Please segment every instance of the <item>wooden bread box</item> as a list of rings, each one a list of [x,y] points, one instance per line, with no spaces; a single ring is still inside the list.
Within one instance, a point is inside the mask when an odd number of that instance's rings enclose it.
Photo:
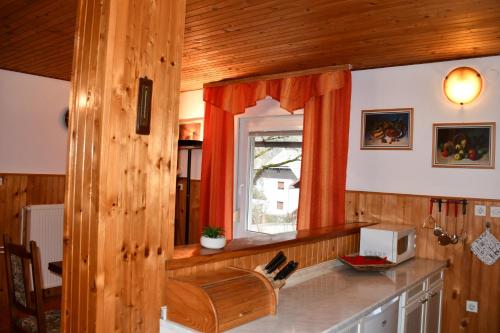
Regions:
[[[276,313],[276,301],[274,289],[269,281],[263,276],[257,272],[236,268],[226,268],[215,271],[202,273],[194,275],[169,279],[167,281],[167,305],[167,319],[202,332],[215,333],[221,332],[267,315]]]

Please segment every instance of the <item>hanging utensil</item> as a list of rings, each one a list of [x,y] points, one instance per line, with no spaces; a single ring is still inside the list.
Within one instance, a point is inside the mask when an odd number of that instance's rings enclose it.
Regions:
[[[442,233],[439,237],[438,235],[438,243],[443,246],[449,245],[451,241],[451,239],[448,233],[448,221],[447,221],[449,213],[449,200],[447,200],[446,203],[445,216],[445,220],[443,225],[445,226],[444,231],[442,228]]]
[[[464,199],[461,201],[462,205],[462,228],[459,237],[459,239],[463,241],[464,245],[466,243],[467,237],[467,231],[465,231],[466,227],[467,219],[466,215],[467,211],[466,205],[467,207],[467,201],[468,200]]]
[[[456,201],[454,201],[454,220],[455,224],[454,233],[451,237],[451,244],[457,244],[459,240],[458,233],[458,202]]]
[[[433,217],[432,212],[433,214],[433,208],[435,201],[435,200],[431,198],[429,204],[429,214],[424,220],[422,227],[426,229],[434,229],[433,225],[435,225],[436,221]]]
[[[440,225],[439,226],[436,218],[433,234],[437,237],[439,237],[441,234],[442,236],[443,231]],[[437,200],[438,204],[438,216],[439,220],[441,218],[442,200],[443,199],[439,199]]]

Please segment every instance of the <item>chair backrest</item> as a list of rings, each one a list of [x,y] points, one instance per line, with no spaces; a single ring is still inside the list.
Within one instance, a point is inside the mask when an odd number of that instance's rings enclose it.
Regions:
[[[41,277],[40,256],[39,249],[34,240],[29,243],[30,251],[27,251],[25,247],[12,243],[11,238],[4,234],[4,243],[6,272],[11,320],[11,325],[15,325],[15,311],[20,312],[25,315],[34,315],[37,319],[37,327],[39,333],[46,333],[46,328],[43,306],[43,294]],[[33,283],[34,295],[34,301],[33,303],[30,290],[31,282]]]

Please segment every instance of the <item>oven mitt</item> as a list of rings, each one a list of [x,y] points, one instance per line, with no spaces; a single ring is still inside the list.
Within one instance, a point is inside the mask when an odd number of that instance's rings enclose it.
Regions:
[[[471,251],[484,263],[488,265],[493,265],[500,256],[500,243],[492,233],[491,233],[489,227],[471,244]]]

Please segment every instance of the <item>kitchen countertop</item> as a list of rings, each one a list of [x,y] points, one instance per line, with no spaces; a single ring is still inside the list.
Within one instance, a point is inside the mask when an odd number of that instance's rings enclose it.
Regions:
[[[385,272],[358,272],[334,260],[300,270],[291,276],[284,288],[280,290],[277,315],[264,317],[225,332],[238,333],[272,332],[281,333],[320,333],[335,332],[360,319],[383,304],[400,295],[404,290],[434,273],[446,267],[446,262],[418,258],[409,260]],[[160,320],[161,332],[195,332],[187,327],[168,321]]]
[[[234,333],[276,332],[289,333],[308,333],[333,332],[358,319],[400,294],[410,286],[422,280],[431,274],[445,268],[447,262],[423,259],[412,259],[385,272],[358,272],[344,265],[335,267],[330,272],[284,289],[280,291],[277,315],[264,317],[227,331]]]

